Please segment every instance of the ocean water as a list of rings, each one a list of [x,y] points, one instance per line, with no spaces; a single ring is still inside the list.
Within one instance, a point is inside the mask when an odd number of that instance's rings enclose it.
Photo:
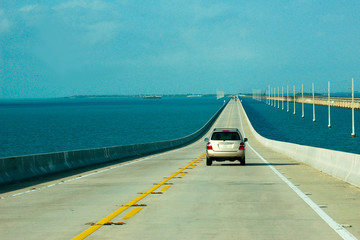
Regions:
[[[355,134],[358,130],[358,137],[351,137],[352,129],[352,118],[351,109],[337,108],[331,107],[331,123],[332,127],[328,129],[328,107],[315,105],[315,116],[316,122],[313,122],[313,107],[309,104],[304,104],[304,118],[301,117],[302,113],[302,107],[301,103],[296,103],[295,109],[297,113],[294,115],[293,103],[290,103],[288,113],[286,102],[284,102],[284,110],[282,110],[282,105],[280,101],[280,108],[267,105],[263,100],[262,102],[249,98],[242,98],[242,103],[253,126],[259,134],[267,138],[282,141],[341,151],[360,154],[360,111],[355,109]]]
[[[160,141],[174,139],[186,136],[200,129],[220,108],[223,104],[223,99],[218,100],[214,97],[203,97],[197,98],[176,97],[172,98],[152,99],[145,100],[140,98],[74,98],[19,100],[0,100],[0,157],[5,157],[53,152],[95,148]]]

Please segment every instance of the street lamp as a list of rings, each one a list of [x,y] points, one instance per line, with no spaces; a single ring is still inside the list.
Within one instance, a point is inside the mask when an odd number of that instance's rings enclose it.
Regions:
[[[330,81],[328,81],[328,128],[331,128],[331,121],[330,106],[331,105],[330,98]]]
[[[317,121],[316,120],[315,115],[315,105],[314,90],[314,83],[312,83],[312,88],[313,102],[313,122]]]

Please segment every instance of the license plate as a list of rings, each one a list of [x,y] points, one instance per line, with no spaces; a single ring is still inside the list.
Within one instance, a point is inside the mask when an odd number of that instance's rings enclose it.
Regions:
[[[232,149],[233,148],[233,144],[225,144],[227,145],[222,144],[224,145],[219,145],[219,148],[222,149]]]

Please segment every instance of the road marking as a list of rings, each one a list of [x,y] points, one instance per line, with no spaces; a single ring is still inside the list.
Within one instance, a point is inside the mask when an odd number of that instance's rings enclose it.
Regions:
[[[165,186],[161,189],[161,191],[165,191],[169,189],[171,186],[169,185]]]
[[[135,215],[144,208],[142,207],[137,207],[135,208],[128,213],[123,217],[124,220],[129,219]]]
[[[274,167],[263,157],[249,144],[251,143],[247,143],[247,144],[256,155],[277,175],[305,202],[328,224],[339,236],[346,240],[356,240],[357,238],[347,231],[344,227],[339,224],[326,213],[315,203],[304,193],[291,182]],[[244,137],[246,137],[243,126],[241,113],[239,112],[241,128],[244,135]],[[237,106],[240,106],[240,102],[239,105]]]
[[[183,173],[179,175],[179,178],[181,178],[185,176],[186,174],[187,173]]]
[[[126,210],[131,206],[135,204],[150,194],[170,180],[175,177],[197,161],[205,156],[207,154],[203,154],[173,174],[169,177],[165,179],[147,191],[143,193],[136,198],[131,201],[118,209],[112,213],[84,231],[72,239],[75,240],[80,240],[84,239],[94,232],[100,228],[106,223],[110,221],[117,216]]]
[[[229,117],[228,123],[227,124],[227,128],[229,128],[231,120],[234,107],[234,103],[233,102],[232,106]]]

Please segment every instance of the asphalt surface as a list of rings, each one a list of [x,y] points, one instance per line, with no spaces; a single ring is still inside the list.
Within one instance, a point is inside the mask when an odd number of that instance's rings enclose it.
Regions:
[[[212,166],[206,166],[204,159],[205,143],[202,139],[186,147],[167,152],[83,172],[57,179],[43,180],[32,185],[21,183],[3,188],[0,197],[0,239],[238,239],[355,239],[360,237],[360,189],[338,180],[265,147],[254,139],[245,121],[239,101],[231,100],[213,127],[237,127],[249,140],[246,149],[246,165],[242,167],[239,163],[221,162],[214,162]]]

